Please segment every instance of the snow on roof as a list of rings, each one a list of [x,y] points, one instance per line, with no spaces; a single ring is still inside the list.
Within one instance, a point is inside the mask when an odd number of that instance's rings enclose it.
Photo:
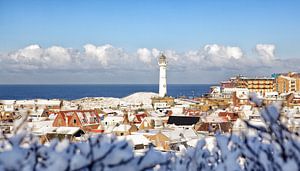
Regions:
[[[133,134],[136,135],[134,134],[148,135],[148,136],[157,134],[159,131],[158,129],[150,129],[146,131],[144,130],[140,130],[136,132],[132,132],[132,134]]]
[[[166,136],[168,137],[171,142],[178,141],[180,141],[182,137],[179,135],[181,134],[175,131],[171,131],[169,130],[165,131],[167,130],[163,130],[161,133]]]
[[[150,143],[150,141],[144,136],[140,134],[136,134],[134,135],[118,136],[117,139],[121,140],[125,140],[131,142],[133,146],[142,144],[145,145],[149,145]]]
[[[173,130],[162,130],[164,131],[160,132],[169,138],[171,142],[178,141],[182,141],[198,138],[198,137],[194,130],[193,129],[177,128]]]
[[[0,100],[0,103],[7,105],[10,105],[15,103],[15,100]]]
[[[36,110],[31,110],[30,112],[30,116],[41,116],[43,114],[44,110],[45,109],[40,109]]]
[[[120,125],[114,128],[113,131],[114,132],[124,132],[129,131],[129,130],[131,127],[131,125],[125,124],[120,124]]]
[[[28,127],[32,129],[35,129],[45,127],[52,127],[52,125],[53,121],[39,121],[37,122],[27,122]]]
[[[125,119],[123,117],[119,116],[108,116],[104,118],[102,122],[121,122]]]
[[[64,134],[72,135],[76,133],[78,131],[82,129],[79,127],[57,127],[47,126],[43,126],[39,128],[32,131],[33,133],[38,134],[43,134],[41,135],[49,133]]]
[[[151,111],[149,114],[154,117],[161,117],[166,115],[163,113],[159,113],[155,111]]]
[[[247,111],[251,110],[252,106],[250,105],[243,105],[239,108],[243,111]]]
[[[114,128],[116,127],[113,125],[110,126],[106,127],[104,131],[106,133],[112,133]]]
[[[248,99],[249,97],[249,91],[245,91],[241,90],[243,91],[236,91],[236,97],[240,99]]]
[[[184,138],[187,139],[191,139],[198,138],[197,134],[196,133],[193,129],[178,128],[177,127],[174,131],[182,133]]]
[[[276,96],[280,93],[277,92],[265,92],[265,96]]]
[[[55,106],[59,106],[61,102],[60,100],[55,99],[51,100],[45,99],[37,99],[35,103],[35,104],[40,105]]]
[[[110,113],[117,113],[119,115],[123,115],[123,112],[121,110],[107,109],[105,109],[101,110],[105,113],[109,114]]]
[[[298,93],[294,93],[294,98],[300,98],[300,94]]]
[[[34,105],[35,104],[34,100],[17,100],[16,103],[18,105]]]
[[[79,127],[52,127],[56,129],[55,130],[54,132],[61,134],[68,134],[72,135],[76,133],[78,131],[82,129]]]
[[[216,117],[208,116],[203,119],[201,120],[204,122],[219,123],[223,122],[227,122],[228,120],[222,117]]]

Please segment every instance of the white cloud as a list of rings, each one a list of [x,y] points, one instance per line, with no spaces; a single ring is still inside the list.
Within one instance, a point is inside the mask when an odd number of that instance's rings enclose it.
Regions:
[[[151,49],[143,48],[137,49],[137,51],[132,53],[125,52],[122,48],[118,48],[108,44],[98,46],[91,44],[84,45],[82,49],[75,49],[58,46],[53,46],[45,48],[35,44],[12,52],[0,55],[0,61],[1,73],[6,71],[13,72],[33,71],[42,73],[49,71],[99,71],[113,72],[132,71],[154,71],[157,67],[157,59],[161,52],[165,54],[168,60],[169,70],[183,72],[200,72],[205,70],[205,72],[214,72],[220,70],[224,72],[236,72],[258,70],[270,70],[274,68],[281,71],[299,69],[297,65],[297,59],[275,59],[275,46],[259,44],[255,47],[257,52],[262,58],[251,55],[247,57],[240,47],[211,44],[206,45],[201,48],[184,52],[179,52],[172,50],[168,50],[161,51],[155,48]]]
[[[100,63],[102,66],[107,67],[107,66],[121,62],[127,57],[127,54],[120,48],[116,48],[109,44],[108,44],[101,46],[97,46],[90,44],[88,44],[84,46],[84,56],[87,58],[83,60],[92,60],[90,61],[94,62],[94,60]]]
[[[21,49],[6,55],[5,54],[2,60],[3,60],[5,64],[4,68],[7,68],[18,71],[19,70],[28,70],[45,69],[61,67],[67,65],[71,60],[71,55],[68,49],[57,46],[53,46],[45,49],[42,48],[38,45],[31,45]]]
[[[52,63],[53,65],[60,66],[67,64],[71,61],[71,56],[70,52],[66,49],[62,47],[57,46],[53,46],[45,50],[44,53],[45,53],[43,57],[44,57],[44,59],[47,64],[51,64]]]
[[[146,48],[141,48],[137,50],[137,54],[139,59],[143,62],[147,64],[150,64],[152,60],[153,57],[151,51]]]
[[[235,59],[239,59],[243,56],[243,52],[242,52],[241,48],[237,47],[224,46],[215,44],[210,44],[212,45],[208,45],[204,46],[204,50],[206,53],[207,54],[211,56],[216,57],[228,59],[231,58]]]
[[[256,52],[261,56],[263,60],[270,61],[274,60],[275,58],[275,47],[276,49],[275,45],[271,44],[257,44],[255,48]]]
[[[0,59],[1,63],[0,64],[1,68],[12,71],[39,70],[79,70],[83,69],[86,70],[103,69],[108,68],[119,67],[120,65],[127,64],[128,54],[124,52],[121,48],[116,48],[108,44],[101,46],[96,46],[91,44],[83,45],[83,51],[57,46],[52,46],[48,48],[43,48],[38,45],[31,45],[13,52],[6,54],[1,54]]]
[[[226,46],[215,44],[208,44],[197,50],[193,50],[185,52],[180,59],[185,61],[181,63],[190,68],[192,68],[192,66],[197,69],[211,70],[212,69],[240,69],[245,63],[246,58],[241,48],[237,47],[230,46]]]
[[[157,49],[155,48],[152,49],[152,55],[155,57],[153,58],[158,58],[161,52]]]

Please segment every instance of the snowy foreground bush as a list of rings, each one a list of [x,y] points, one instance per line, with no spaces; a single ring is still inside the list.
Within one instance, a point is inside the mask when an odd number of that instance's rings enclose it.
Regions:
[[[185,170],[219,170],[221,171],[226,170],[230,171],[239,170],[280,170],[285,171],[300,170],[300,145],[298,135],[289,131],[285,125],[279,121],[279,108],[273,105],[263,108],[261,113],[267,127],[256,127],[247,123],[248,127],[258,131],[257,136],[250,136],[245,134],[239,135],[216,135],[216,146],[211,150],[207,150],[205,140],[200,140],[195,148],[191,148],[179,156],[172,152],[162,153],[151,148],[142,156],[135,156],[131,146],[126,141],[118,141],[114,138],[100,135],[96,137],[91,138],[86,142],[80,142],[74,143],[66,141],[59,142],[54,140],[48,145],[41,145],[34,137],[24,134],[19,134],[11,138],[7,138],[1,142],[0,149],[0,170],[51,170],[55,171],[62,170],[120,170],[124,171],[139,170],[176,170],[180,171]]]

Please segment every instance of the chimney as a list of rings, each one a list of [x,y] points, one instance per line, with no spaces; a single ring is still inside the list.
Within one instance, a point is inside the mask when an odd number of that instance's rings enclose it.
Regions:
[[[68,127],[68,116],[66,116],[66,127]]]
[[[124,113],[123,124],[130,124],[128,117],[128,115],[127,111],[124,111]]]

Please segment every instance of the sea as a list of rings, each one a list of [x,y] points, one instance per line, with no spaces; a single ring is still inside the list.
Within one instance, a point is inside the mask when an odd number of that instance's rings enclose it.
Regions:
[[[79,84],[75,85],[71,85],[66,85],[0,85],[0,100],[16,100],[35,99],[39,98],[46,99],[60,99],[71,100],[78,99],[86,97],[111,97],[122,98],[137,92],[153,92],[158,93],[158,84],[91,84],[85,85]],[[198,97],[203,95],[209,92],[210,84],[168,84],[167,88],[168,96],[176,97],[185,96],[188,98]]]

